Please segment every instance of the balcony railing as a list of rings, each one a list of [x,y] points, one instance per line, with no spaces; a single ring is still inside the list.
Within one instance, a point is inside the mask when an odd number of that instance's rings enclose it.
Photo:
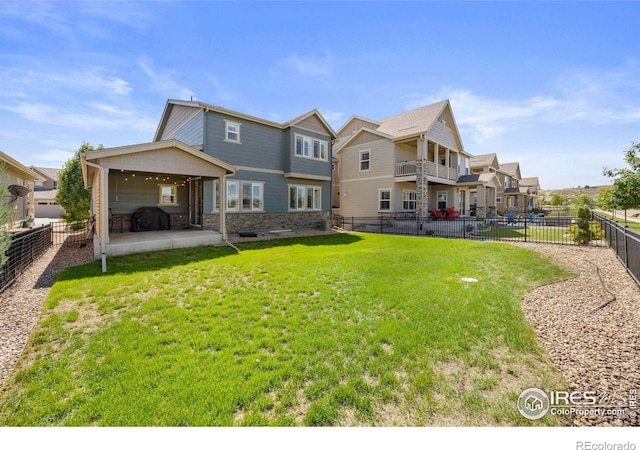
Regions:
[[[431,162],[427,162],[427,172],[429,176],[454,181],[458,180],[457,168],[444,166]],[[417,161],[396,162],[395,169],[395,176],[399,177],[417,175]]]

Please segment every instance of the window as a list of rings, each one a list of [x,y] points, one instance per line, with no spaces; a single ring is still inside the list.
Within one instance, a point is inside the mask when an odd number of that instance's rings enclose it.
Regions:
[[[158,206],[179,206],[178,202],[177,193],[178,185],[159,185],[159,199]]]
[[[329,142],[310,138],[302,135],[295,135],[295,142],[294,155],[319,160],[328,160],[328,143]]]
[[[233,211],[233,210],[237,211],[238,207],[239,183],[236,181],[227,181],[227,205],[226,209]]]
[[[311,186],[305,186],[289,185],[289,210],[321,210],[322,206],[321,199],[321,187]]]
[[[364,171],[369,171],[370,169],[370,151],[368,150],[364,150],[359,152],[359,169],[361,172]]]
[[[446,111],[443,111],[439,117],[438,121],[442,123],[443,125],[448,126],[448,123]]]
[[[438,210],[442,211],[446,209],[447,207],[447,192],[438,192],[437,195],[437,206]]]
[[[402,198],[403,204],[403,211],[416,211],[416,204],[417,194],[415,190],[403,190]]]
[[[391,190],[389,189],[379,189],[378,191],[379,207],[378,206],[379,211],[390,211],[391,209]]]
[[[242,182],[242,211],[248,211],[257,210],[259,211],[263,209],[263,183],[246,182]]]
[[[225,121],[225,141],[237,143],[240,143],[240,124],[236,122]]]

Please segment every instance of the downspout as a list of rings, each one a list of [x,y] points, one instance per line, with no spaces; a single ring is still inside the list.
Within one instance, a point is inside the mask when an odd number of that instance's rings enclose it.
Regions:
[[[104,206],[108,204],[108,193],[105,188],[105,171],[103,167],[85,160],[85,163],[89,166],[98,169],[100,181],[100,223],[100,232],[98,237],[100,241],[101,260],[103,273],[107,273],[106,254],[106,240],[105,233],[108,229],[108,213],[106,216],[103,211]]]

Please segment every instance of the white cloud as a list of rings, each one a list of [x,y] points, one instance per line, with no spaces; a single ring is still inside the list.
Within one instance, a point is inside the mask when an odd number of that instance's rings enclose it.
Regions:
[[[177,72],[172,70],[160,70],[152,68],[149,64],[143,61],[139,61],[139,66],[149,78],[153,89],[160,93],[165,97],[175,99],[188,100],[195,95],[192,90],[182,85],[176,80]]]
[[[272,75],[278,75],[281,71],[290,72],[301,76],[312,77],[328,77],[334,73],[335,65],[333,58],[327,51],[325,54],[319,56],[315,55],[300,55],[293,53],[276,63],[270,71]]]

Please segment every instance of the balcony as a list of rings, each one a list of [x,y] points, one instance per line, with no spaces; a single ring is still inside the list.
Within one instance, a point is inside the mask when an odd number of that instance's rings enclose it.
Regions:
[[[427,172],[430,177],[452,181],[457,181],[458,177],[457,168],[444,166],[431,162],[427,162]],[[413,182],[417,173],[417,161],[396,162],[395,169],[395,177],[404,178],[402,181],[409,181],[409,177]]]

